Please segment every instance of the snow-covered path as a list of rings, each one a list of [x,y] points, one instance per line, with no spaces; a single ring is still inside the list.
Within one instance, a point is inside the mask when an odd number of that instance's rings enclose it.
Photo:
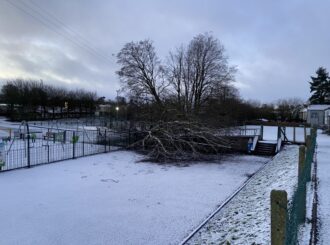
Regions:
[[[294,145],[287,146],[263,169],[251,178],[251,180],[244,188],[199,231],[186,243],[190,245],[213,244],[218,244],[222,245],[229,244],[235,245],[248,244],[270,244],[270,193],[272,189],[285,190],[288,192],[288,197],[292,196],[293,190],[297,182],[298,160],[298,147]]]
[[[318,144],[317,153],[318,170],[319,188],[318,192],[319,194],[319,216],[321,225],[319,233],[320,235],[320,244],[326,245],[330,243],[330,183],[330,136],[323,134],[319,133],[317,137],[317,146]]]
[[[0,173],[0,179],[1,197],[0,202],[0,245],[56,245],[60,244],[81,245],[160,244],[177,244],[193,229],[197,226],[245,181],[248,175],[253,173],[261,167],[269,158],[250,156],[232,156],[224,158],[220,163],[198,163],[183,167],[137,162],[142,157],[131,152],[122,151],[82,158],[28,169],[24,169]]]

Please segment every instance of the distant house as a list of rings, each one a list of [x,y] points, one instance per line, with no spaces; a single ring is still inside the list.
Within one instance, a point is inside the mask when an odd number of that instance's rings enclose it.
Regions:
[[[111,111],[112,106],[108,104],[102,104],[100,105],[99,105],[95,113],[96,116],[102,116],[109,115]]]
[[[310,105],[306,108],[302,110],[301,111],[302,119],[305,119],[307,123],[311,124],[311,126],[324,127],[322,126],[328,125],[329,121],[330,109],[330,105],[318,104],[314,104],[316,105]]]
[[[329,108],[325,110],[325,125],[330,126],[330,108]]]
[[[299,114],[299,118],[304,121],[307,121],[307,108],[304,108],[300,110]]]

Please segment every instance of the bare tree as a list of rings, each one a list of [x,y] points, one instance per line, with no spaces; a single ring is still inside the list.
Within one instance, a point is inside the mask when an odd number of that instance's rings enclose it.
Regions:
[[[183,111],[187,111],[187,97],[188,97],[187,93],[189,90],[187,81],[186,76],[186,72],[188,69],[186,61],[186,49],[183,45],[181,47],[177,49],[175,53],[170,52],[168,60],[167,69],[167,78],[174,92],[178,105],[179,109]]]
[[[207,33],[205,34],[201,34],[194,37],[187,47],[181,47],[174,53],[170,53],[167,69],[168,78],[176,95],[179,104],[183,104],[184,111],[187,113],[193,112],[198,113],[202,105],[211,97],[219,94],[219,89],[222,88],[228,89],[228,84],[235,79],[234,78],[235,69],[228,66],[228,59],[225,53],[225,49],[218,39]]]
[[[117,63],[121,65],[120,69],[117,73],[124,86],[124,89],[136,98],[149,98],[155,101],[159,106],[163,106],[162,97],[166,88],[164,77],[164,70],[160,63],[160,61],[156,54],[154,46],[150,40],[146,40],[138,42],[131,42],[126,44],[117,55]]]
[[[213,129],[196,122],[178,121],[172,121],[170,122],[160,122],[149,129],[141,131],[140,134],[143,135],[142,139],[135,142],[130,147],[147,153],[151,160],[158,161],[181,161],[206,159],[212,156],[214,156],[227,150],[231,149],[231,142],[217,129]]]
[[[280,119],[284,121],[286,121],[297,120],[299,117],[299,112],[303,107],[304,103],[303,100],[302,100],[298,98],[290,98],[286,99],[282,99],[278,100],[277,105],[276,103],[277,109],[277,114]]]

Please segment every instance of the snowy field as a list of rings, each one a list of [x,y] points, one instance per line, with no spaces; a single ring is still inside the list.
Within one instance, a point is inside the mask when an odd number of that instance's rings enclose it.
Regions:
[[[258,170],[269,158],[250,156],[229,156],[222,159],[220,163],[197,163],[182,167],[170,165],[161,165],[139,161],[143,157],[131,152],[120,151],[111,153],[98,155],[41,166],[29,169],[24,169],[0,173],[0,184],[2,191],[0,206],[0,218],[1,244],[37,245],[68,244],[72,245],[115,244],[177,244],[190,232],[196,227],[246,180],[248,175]]]
[[[297,183],[298,159],[298,146],[287,146],[278,154],[274,158],[266,167],[252,177],[251,181],[218,213],[198,232],[195,235],[187,244],[227,244],[228,241],[231,245],[242,244],[270,244],[270,193],[272,189],[285,190],[288,192],[288,197],[293,196],[294,187]]]
[[[330,240],[330,194],[329,196],[330,190],[330,159],[329,161],[330,155],[330,135],[321,134],[319,131],[317,138],[317,158],[318,170],[319,188],[318,192],[319,196],[319,210],[320,228],[319,232],[320,236],[320,240],[319,244],[325,245],[329,244]]]

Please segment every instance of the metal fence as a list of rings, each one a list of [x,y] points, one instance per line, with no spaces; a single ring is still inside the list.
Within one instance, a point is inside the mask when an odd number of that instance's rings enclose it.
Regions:
[[[311,179],[311,171],[316,142],[316,130],[312,130],[309,138],[306,143],[307,146],[305,155],[304,164],[299,169],[298,182],[293,194],[292,200],[289,204],[287,208],[286,233],[286,244],[289,245],[297,244],[299,225],[305,222],[306,214],[306,185]]]
[[[100,127],[96,127],[92,130],[83,128],[77,130],[42,127],[38,126],[25,124],[22,128],[15,130],[12,137],[3,138],[1,144],[1,160],[0,171],[4,171],[44,164],[87,156],[96,154],[109,152],[129,145],[133,139],[133,136],[129,130],[121,131],[112,130]]]
[[[299,151],[299,156],[298,179],[297,184],[294,188],[292,195],[289,202],[287,200],[287,192],[283,190],[272,190],[271,195],[271,245],[279,244],[294,245],[298,243],[298,237],[300,225],[306,222],[306,186],[307,182],[311,181],[311,172],[312,166],[316,143],[316,129],[312,129],[310,134],[306,139],[306,149],[304,146],[300,146]]]

